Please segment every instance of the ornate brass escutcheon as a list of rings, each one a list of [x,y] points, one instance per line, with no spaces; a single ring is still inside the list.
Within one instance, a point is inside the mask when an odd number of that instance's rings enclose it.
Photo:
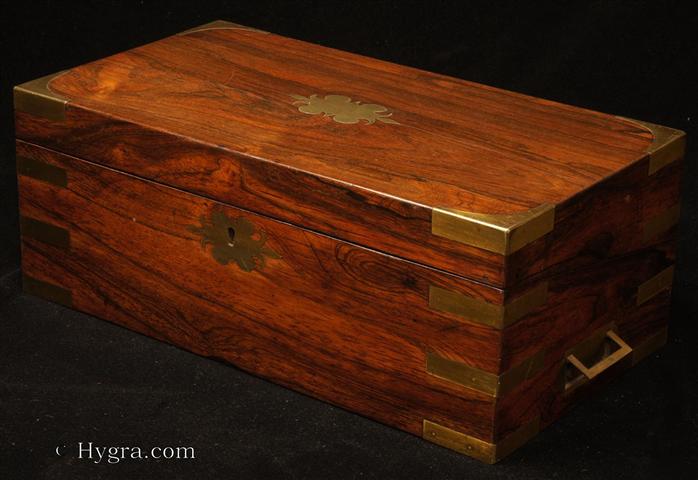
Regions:
[[[385,123],[396,124],[400,124],[391,118],[392,114],[387,108],[381,105],[368,103],[362,103],[359,101],[352,102],[352,98],[342,95],[327,95],[323,97],[314,94],[307,97],[300,95],[291,95],[296,101],[292,103],[299,106],[298,110],[303,113],[314,115],[323,114],[328,117],[330,117],[336,122],[344,124],[355,124],[363,120],[368,124],[372,124],[377,121]]]
[[[188,226],[190,231],[201,236],[201,245],[205,248],[208,244],[212,245],[211,255],[219,264],[226,265],[233,260],[240,269],[246,272],[263,269],[266,264],[267,257],[280,260],[281,256],[265,244],[268,237],[264,231],[256,229],[253,223],[243,217],[231,218],[221,211],[214,210],[208,219],[205,215],[200,217],[201,226]]]

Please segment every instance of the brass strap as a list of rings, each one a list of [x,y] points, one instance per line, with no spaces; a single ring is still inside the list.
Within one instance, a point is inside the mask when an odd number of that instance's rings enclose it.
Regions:
[[[20,155],[16,155],[17,171],[18,175],[27,176],[63,188],[67,187],[68,181],[68,176],[66,170],[39,160]]]
[[[656,333],[645,339],[636,346],[633,351],[632,360],[633,366],[666,344],[668,339],[668,327],[663,327]]]
[[[63,249],[70,249],[70,232],[63,228],[26,216],[20,216],[20,223],[21,233],[23,237],[31,238]]]
[[[429,306],[435,310],[454,314],[469,321],[491,326],[500,330],[514,323],[545,303],[547,299],[548,282],[542,282],[504,305],[498,305],[470,297],[460,293],[447,290],[437,286],[431,285],[429,289]]]
[[[666,268],[659,273],[642,284],[638,287],[636,303],[638,306],[648,301],[663,291],[671,289],[675,268],[673,265]]]
[[[545,351],[540,352],[508,370],[500,375],[486,372],[458,361],[445,358],[433,352],[426,352],[426,369],[429,374],[494,397],[504,396],[526,380],[531,378],[541,371],[545,362]]]

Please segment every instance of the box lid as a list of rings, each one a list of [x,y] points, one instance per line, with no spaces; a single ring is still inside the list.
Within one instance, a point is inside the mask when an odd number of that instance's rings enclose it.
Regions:
[[[546,249],[534,248],[568,216],[563,211],[581,192],[642,161],[650,171],[676,158],[682,148],[682,132],[632,121],[314,45],[219,20],[189,31],[14,88],[18,138],[37,144],[414,261],[500,287],[512,284],[508,257],[529,250],[544,254]],[[526,270],[517,280],[535,272]]]

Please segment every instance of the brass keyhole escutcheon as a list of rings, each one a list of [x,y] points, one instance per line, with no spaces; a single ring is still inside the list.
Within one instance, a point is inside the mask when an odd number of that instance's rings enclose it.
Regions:
[[[191,225],[187,228],[201,237],[201,243],[204,248],[211,244],[211,255],[219,264],[226,265],[231,262],[235,262],[240,269],[246,272],[250,272],[254,270],[262,270],[266,264],[268,258],[281,259],[280,255],[272,249],[266,245],[267,235],[265,231],[257,228],[251,221],[244,217],[230,218],[223,211],[215,210],[208,216],[200,217],[200,226]]]

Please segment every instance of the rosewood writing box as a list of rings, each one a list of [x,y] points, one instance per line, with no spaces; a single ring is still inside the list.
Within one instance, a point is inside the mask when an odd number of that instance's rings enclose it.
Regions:
[[[681,131],[552,102],[317,46],[219,20],[148,45],[15,87],[17,154],[25,290],[201,354],[225,360],[248,371],[487,462],[495,462],[527,441],[578,399],[661,346],[666,340],[679,204],[679,181],[685,138]]]

